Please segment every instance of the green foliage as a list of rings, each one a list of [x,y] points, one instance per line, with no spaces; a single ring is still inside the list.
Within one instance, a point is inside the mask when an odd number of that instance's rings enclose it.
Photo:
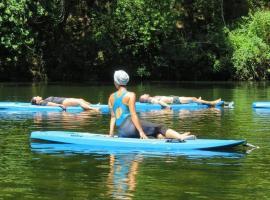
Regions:
[[[21,1],[13,0],[0,3],[0,8],[1,16],[0,20],[1,34],[0,44],[1,48],[6,50],[10,53],[5,59],[16,62],[17,60],[16,58],[21,54],[25,46],[31,47],[34,43],[34,39],[32,34],[27,25],[27,21],[29,17],[33,14],[27,8],[27,0],[19,0]]]
[[[252,10],[259,11],[261,9],[266,8],[270,6],[269,1],[270,0],[247,0],[248,5],[251,11]]]
[[[38,2],[33,2],[29,0],[9,0],[0,3],[0,28],[1,26],[0,35],[0,49],[1,53],[0,58],[2,62],[0,64],[2,71],[8,74],[2,73],[3,76],[8,77],[10,74],[14,79],[18,75],[23,79],[28,79],[31,74],[31,70],[21,63],[28,63],[28,65],[37,64],[35,63],[36,51],[35,47],[36,37],[36,33],[32,31],[30,24],[31,20],[35,14],[40,15],[44,14],[44,11]],[[38,10],[38,13],[33,13],[33,9]]]
[[[174,21],[174,15],[170,11],[171,5],[175,2],[172,0],[163,2],[154,0],[136,0],[132,1],[128,0],[121,0],[117,2],[117,6],[113,15],[114,26],[117,38],[113,39],[118,39],[119,47],[120,45],[119,51],[132,51],[132,55],[138,55],[141,49],[148,49],[152,44],[153,48],[158,48],[160,43],[160,38],[166,39],[166,35],[170,34],[172,31],[172,25]]]
[[[236,78],[246,80],[262,80],[266,79],[269,74],[270,62],[270,13],[269,11],[260,11],[255,13],[244,19],[240,27],[230,32],[229,37],[231,44],[233,48],[233,54],[232,59],[234,67],[236,71]]]
[[[172,12],[175,0],[164,1],[144,0],[138,0],[134,1],[126,0],[121,0],[116,3],[99,3],[99,10],[95,7],[90,10],[89,14],[92,21],[91,26],[91,32],[90,37],[104,53],[105,61],[118,66],[123,66],[130,69],[128,70],[134,75],[138,74],[137,66],[145,66],[145,69],[150,73],[164,64],[164,57],[160,53],[163,42],[169,39],[175,28],[175,22],[176,14]],[[138,67],[139,73],[141,72],[141,67]]]
[[[262,79],[267,78],[269,42],[269,18],[267,14],[250,16],[240,24],[234,23],[238,18],[248,15],[248,11],[263,11],[268,4],[267,0],[242,0],[238,1],[230,0],[225,1],[207,0],[166,0],[102,0],[93,1],[83,0],[40,0],[36,1],[24,0],[5,0],[0,3],[0,80],[8,79],[41,80],[67,80],[78,81],[98,79],[105,80],[111,77],[112,71],[119,67],[126,69],[136,78],[180,80],[226,80],[233,76],[238,79]],[[228,31],[234,26],[235,31]],[[234,68],[229,67],[233,64]]]
[[[144,77],[149,77],[150,76],[150,72],[147,71],[146,66],[141,66],[137,68],[137,75],[142,79]]]

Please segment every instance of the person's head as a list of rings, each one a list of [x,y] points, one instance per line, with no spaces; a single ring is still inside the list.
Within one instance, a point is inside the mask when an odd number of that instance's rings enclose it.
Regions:
[[[32,105],[39,105],[42,100],[43,100],[42,97],[38,96],[36,96],[32,98],[30,102],[31,102]]]
[[[114,82],[116,86],[117,87],[122,86],[126,86],[128,84],[129,80],[129,76],[125,71],[121,70],[118,70],[114,72]]]
[[[149,101],[150,95],[148,94],[144,94],[140,96],[139,101],[139,102],[144,103],[148,103]]]

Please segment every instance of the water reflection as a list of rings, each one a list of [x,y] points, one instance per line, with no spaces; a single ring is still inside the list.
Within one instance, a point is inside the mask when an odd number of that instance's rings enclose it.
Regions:
[[[47,123],[49,123],[54,126],[52,126],[52,128],[56,126],[53,125],[57,125],[58,127],[71,129],[76,128],[87,125],[90,123],[95,121],[102,116],[100,113],[93,112],[89,111],[85,111],[85,112],[74,113],[64,112],[52,112],[42,113],[44,112],[35,113],[33,116],[34,123],[37,128],[42,127],[46,124],[46,128],[50,128]]]
[[[6,111],[0,111],[0,119],[2,124],[2,128],[5,127],[5,124],[18,121],[22,121],[31,120],[33,121],[32,125],[31,125],[33,129],[45,128],[48,129],[82,129],[89,125],[90,124],[95,124],[100,120],[102,120],[102,115],[103,114],[92,111],[87,111],[74,113],[66,112],[34,112],[12,111],[8,112]]]
[[[108,133],[109,116],[89,113],[82,114],[74,113],[69,116],[62,113],[49,114],[14,112],[0,112],[0,186],[0,199],[35,199],[39,197],[43,199],[111,199],[116,196],[125,198],[142,199],[218,199],[234,200],[243,198],[243,193],[246,200],[257,199],[269,199],[269,178],[270,150],[269,146],[270,136],[270,131],[268,110],[253,110],[250,105],[255,101],[265,101],[270,98],[270,90],[269,83],[250,82],[246,83],[210,83],[192,82],[167,84],[163,82],[159,84],[152,83],[141,87],[131,85],[130,90],[139,95],[151,91],[152,94],[183,94],[187,96],[202,96],[207,99],[213,99],[221,96],[224,99],[235,102],[235,108],[215,110],[210,109],[198,110],[182,110],[175,112],[164,110],[157,112],[141,113],[141,118],[164,124],[176,130],[194,132],[199,138],[244,139],[261,148],[248,155],[244,152],[192,152],[182,152],[182,154],[156,154],[137,152],[130,153],[118,152],[90,152],[84,149],[73,151],[72,147],[40,146],[35,148],[29,147],[29,137],[32,130],[62,130],[77,129],[73,131]],[[55,94],[66,96],[82,97],[93,102],[107,103],[108,96],[114,89],[111,84],[107,86],[102,84],[74,86],[57,84],[37,86],[1,84],[0,83],[0,95],[1,101],[29,101],[29,97],[37,95],[48,96]],[[127,168],[135,172],[132,178],[131,171],[119,176]],[[123,184],[121,191],[117,190],[117,182]],[[113,176],[118,176],[117,181],[113,181]],[[133,162],[136,167],[131,167]],[[133,185],[128,186],[132,181]],[[129,163],[129,167],[124,165]]]
[[[258,132],[264,132],[264,134],[268,134],[270,131],[269,121],[270,113],[270,109],[257,108],[253,108],[253,118],[252,120],[254,125],[253,126],[255,131]]]
[[[268,108],[253,108],[254,114],[258,116],[267,117],[269,117],[270,115],[270,108],[266,109]]]
[[[126,155],[112,155],[114,154],[110,155],[109,166],[109,172],[107,180],[108,192],[109,195],[116,199],[133,199],[133,195],[136,189],[137,183],[137,176],[139,169],[139,165],[143,158],[141,155],[134,154]]]
[[[189,159],[191,161],[196,165],[223,166],[233,165],[231,166],[238,165],[241,161],[237,159],[243,158],[247,155],[243,152],[229,151],[202,151],[198,150],[173,153],[169,153],[133,152],[129,150],[125,150],[103,151],[99,149],[99,151],[88,146],[69,144],[41,143],[31,142],[31,148],[32,152],[37,153],[36,157],[42,158],[43,162],[46,162],[46,158],[39,155],[56,156],[62,158],[67,157],[71,158],[65,162],[72,162],[69,160],[77,160],[78,162],[83,164],[83,160],[87,159],[88,160],[92,159],[93,157],[98,160],[102,159],[103,166],[108,166],[108,170],[105,170],[99,175],[102,180],[102,183],[106,185],[106,188],[102,187],[105,192],[106,190],[106,194],[114,199],[133,199],[138,188],[145,187],[146,182],[142,185],[138,184],[145,181],[142,180],[144,169],[152,171],[151,167],[146,167],[149,162],[154,167],[154,171],[158,169],[163,173],[167,170],[159,168],[160,164],[165,165],[165,163],[173,163],[176,167],[180,159],[182,164],[187,164]],[[52,159],[57,160],[57,157],[50,157],[50,161]],[[157,158],[161,160],[161,163],[157,162]],[[156,183],[150,183],[156,186]],[[104,161],[108,161],[107,165]],[[65,167],[64,163],[61,164]],[[184,169],[178,169],[181,171]]]
[[[68,156],[66,155],[83,154],[98,154],[102,155],[109,154],[122,155],[126,155],[139,154],[145,157],[168,157],[166,156],[173,157],[184,157],[189,159],[204,158],[218,158],[216,157],[225,158],[238,158],[242,157],[246,155],[246,149],[230,149],[219,151],[215,150],[181,150],[173,152],[165,152],[137,150],[132,150],[129,148],[115,148],[105,149],[101,147],[95,147],[87,145],[70,144],[54,143],[42,143],[35,141],[31,141],[31,150],[38,153],[53,155],[63,155]]]

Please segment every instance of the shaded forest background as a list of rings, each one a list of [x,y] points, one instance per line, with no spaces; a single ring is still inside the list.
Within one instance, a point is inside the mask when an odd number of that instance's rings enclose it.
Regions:
[[[4,0],[0,2],[0,81],[76,81],[111,80],[112,74],[115,69],[125,69],[136,79],[159,80],[270,80],[270,5],[269,0],[130,0]]]

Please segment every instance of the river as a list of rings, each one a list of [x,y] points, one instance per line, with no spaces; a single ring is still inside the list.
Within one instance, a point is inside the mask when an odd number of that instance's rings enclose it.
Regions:
[[[108,134],[110,115],[90,112],[72,113],[65,112],[49,113],[6,112],[0,109],[0,199],[56,199],[60,200],[73,199],[128,199],[149,200],[164,199],[168,200],[179,199],[213,199],[217,200],[222,199],[230,200],[237,199],[253,200],[258,199],[270,199],[270,167],[270,111],[252,109],[252,101],[270,101],[270,83],[266,82],[259,83],[249,82],[173,82],[169,83],[151,82],[153,83],[134,84],[127,88],[139,95],[145,93],[153,95],[170,95],[202,97],[207,100],[212,100],[220,97],[226,101],[234,101],[234,108],[230,108],[171,111],[167,110],[143,113],[138,113],[141,118],[160,123],[179,131],[190,131],[200,138],[235,139],[246,139],[249,143],[261,147],[250,152],[240,152],[209,156],[190,155],[186,154],[178,155],[170,154],[152,155],[141,153],[114,153],[57,151],[43,152],[31,148],[30,133],[36,130],[62,130],[88,132]],[[66,83],[36,84],[24,83],[0,83],[0,101],[10,101],[29,102],[32,96],[59,96],[83,98],[93,103],[99,103],[106,104],[109,94],[115,90],[113,84],[105,83],[74,84]]]

